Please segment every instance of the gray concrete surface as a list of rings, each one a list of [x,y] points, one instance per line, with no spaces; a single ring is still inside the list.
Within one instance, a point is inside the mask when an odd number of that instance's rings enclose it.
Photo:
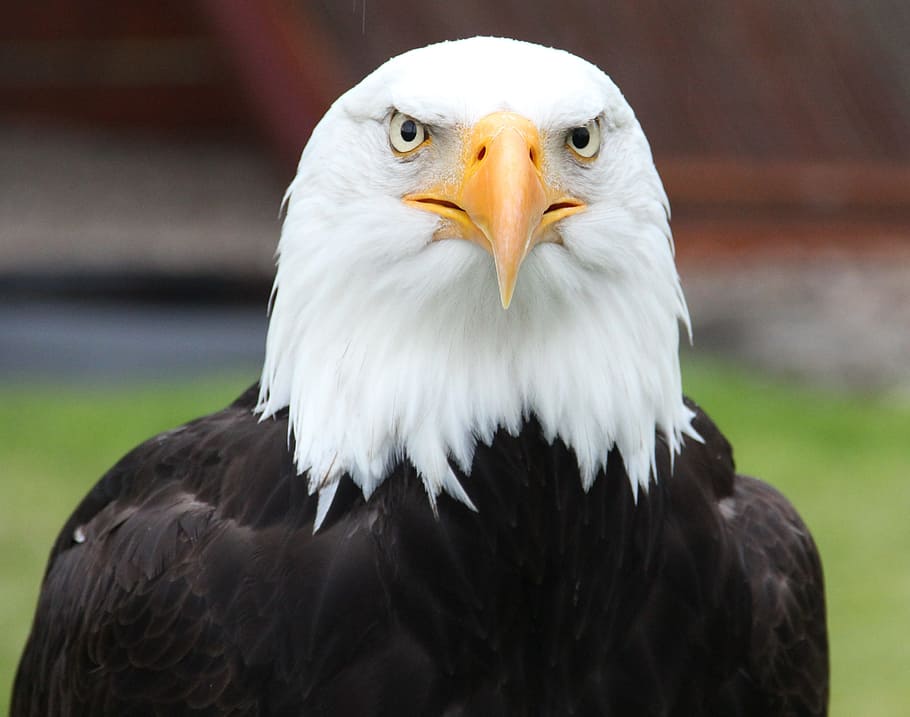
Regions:
[[[271,273],[280,224],[279,209],[285,187],[276,170],[257,148],[234,143],[181,141],[138,135],[114,135],[81,130],[61,130],[0,125],[0,272],[28,270],[67,271],[125,269],[148,271],[210,271]]]
[[[267,323],[265,307],[225,307],[124,305],[73,301],[16,301],[0,304],[0,382],[15,383],[34,381],[93,384],[182,378],[221,373],[248,376],[250,382],[258,378],[264,352]]]
[[[859,256],[788,264],[750,264],[709,268],[683,267],[682,275],[694,326],[694,351],[718,355],[768,372],[836,389],[871,391],[910,398],[910,255],[895,255],[891,261],[863,259]]]

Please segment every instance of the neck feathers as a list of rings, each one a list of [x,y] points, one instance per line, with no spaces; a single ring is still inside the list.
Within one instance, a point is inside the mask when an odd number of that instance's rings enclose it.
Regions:
[[[530,416],[536,418],[547,441],[560,438],[575,454],[583,487],[587,490],[606,465],[610,449],[617,448],[634,492],[647,487],[654,465],[655,431],[661,432],[676,453],[685,434],[697,437],[690,425],[692,414],[683,404],[678,358],[679,321],[689,321],[665,231],[636,232],[635,250],[651,258],[639,271],[616,271],[607,276],[582,264],[562,245],[539,246],[526,260],[512,306],[507,312],[500,307],[492,264],[481,249],[462,241],[435,242],[400,262],[384,267],[378,280],[374,263],[351,261],[344,271],[327,271],[317,260],[326,247],[283,238],[257,412],[266,417],[288,406],[297,469],[307,475],[311,492],[320,491],[326,511],[340,479],[348,474],[368,498],[396,463],[405,459],[418,470],[432,504],[443,491],[471,505],[449,463],[469,474],[477,443],[489,444],[500,427],[516,436]],[[379,224],[372,234],[376,242],[390,229]],[[436,285],[420,284],[427,275],[436,278]]]

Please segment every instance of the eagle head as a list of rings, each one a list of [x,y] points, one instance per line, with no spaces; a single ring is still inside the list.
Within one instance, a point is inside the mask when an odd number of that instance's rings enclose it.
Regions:
[[[597,67],[564,51],[507,39],[481,37],[427,46],[389,60],[335,102],[312,133],[286,196],[287,212],[281,235],[258,411],[264,419],[287,406],[297,468],[320,494],[323,517],[339,480],[350,476],[368,497],[398,461],[409,460],[420,474],[433,505],[442,491],[471,506],[452,466],[469,473],[476,445],[503,428],[517,434],[533,415],[547,440],[561,439],[576,453],[582,485],[588,488],[604,468],[611,449],[617,447],[636,495],[652,479],[657,431],[678,451],[684,434],[696,436],[682,398],[678,358],[679,323],[688,327],[688,316],[673,258],[668,203],[639,122],[615,84]]]

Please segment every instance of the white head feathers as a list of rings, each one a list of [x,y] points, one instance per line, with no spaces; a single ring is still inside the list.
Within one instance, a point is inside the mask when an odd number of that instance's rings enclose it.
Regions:
[[[576,452],[583,485],[590,486],[614,445],[620,450],[634,490],[646,486],[653,467],[656,429],[678,450],[684,434],[695,435],[682,396],[677,354],[679,321],[688,326],[688,316],[673,260],[666,199],[641,128],[619,90],[598,68],[568,53],[512,40],[476,38],[416,49],[387,62],[337,101],[314,130],[288,193],[258,410],[264,418],[288,406],[298,470],[308,473],[311,490],[321,490],[320,521],[342,476],[348,474],[368,497],[398,460],[408,459],[420,473],[432,503],[442,490],[470,505],[448,462],[470,472],[476,441],[489,442],[499,426],[517,433],[528,416],[537,415],[548,441],[559,437]],[[440,218],[403,203],[401,198],[458,170],[453,144],[483,116],[503,110],[523,115],[538,127],[548,156],[542,165],[549,181],[585,201],[585,210],[557,222],[560,241],[537,244],[523,262],[510,309],[502,309],[492,258],[478,244],[459,239],[433,241]],[[439,140],[426,151],[402,158],[389,147],[389,120],[396,109],[434,129]],[[564,133],[599,117],[603,144],[594,162],[580,163],[565,157]]]

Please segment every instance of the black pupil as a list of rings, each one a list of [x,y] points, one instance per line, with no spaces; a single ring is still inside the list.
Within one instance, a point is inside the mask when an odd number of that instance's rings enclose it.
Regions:
[[[585,127],[577,127],[572,132],[571,139],[573,146],[579,149],[584,149],[588,144],[590,140],[590,135],[589,130]]]
[[[402,123],[400,131],[401,138],[406,142],[411,142],[416,139],[418,132],[418,128],[416,123],[414,120],[408,119]]]

